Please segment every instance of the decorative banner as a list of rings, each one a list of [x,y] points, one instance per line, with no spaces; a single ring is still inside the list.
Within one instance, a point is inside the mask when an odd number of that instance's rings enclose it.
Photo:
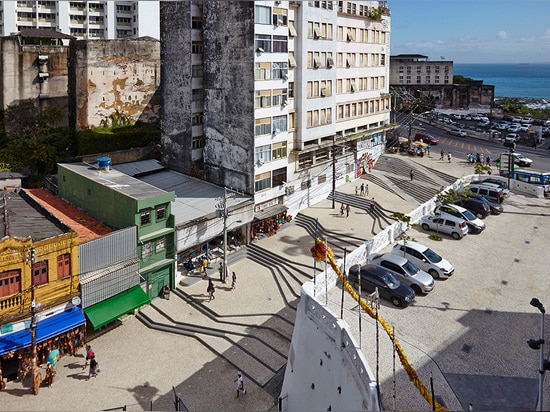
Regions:
[[[420,379],[414,369],[410,364],[400,344],[393,334],[392,328],[380,315],[376,316],[376,311],[364,300],[357,294],[350,283],[346,279],[338,267],[334,258],[334,254],[322,239],[316,237],[314,246],[310,249],[311,253],[315,260],[322,261],[327,259],[343,285],[345,289],[371,318],[377,319],[388,335],[393,344],[401,362],[409,377],[409,379],[415,386],[426,400],[430,406],[435,405],[435,410],[443,411],[447,411],[447,409],[434,400],[431,393]]]

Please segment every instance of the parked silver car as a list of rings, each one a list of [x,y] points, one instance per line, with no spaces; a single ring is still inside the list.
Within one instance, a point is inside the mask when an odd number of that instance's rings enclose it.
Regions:
[[[440,216],[426,215],[420,218],[419,224],[423,229],[436,231],[441,234],[446,234],[451,235],[455,239],[461,239],[468,234],[468,226],[465,220],[451,215]]]
[[[445,205],[440,205],[435,208],[434,213],[437,216],[445,217],[449,215],[461,219],[465,220],[470,232],[480,234],[486,227],[485,223],[471,212],[463,207],[456,205],[447,205],[443,204]]]
[[[432,276],[420,269],[406,258],[396,254],[387,253],[385,254],[378,254],[369,259],[370,264],[381,266],[391,271],[398,280],[412,288],[416,294],[427,293],[433,290],[435,282]]]

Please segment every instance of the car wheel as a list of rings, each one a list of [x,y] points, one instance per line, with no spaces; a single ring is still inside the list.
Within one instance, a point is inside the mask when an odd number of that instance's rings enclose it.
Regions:
[[[440,277],[438,272],[434,269],[431,269],[427,272],[435,279],[439,279],[439,277]]]
[[[480,219],[484,219],[485,216],[481,213],[476,214],[476,218],[477,217]]]
[[[416,294],[418,295],[423,293],[422,292],[421,288],[417,285],[411,285],[411,287],[415,293]]]
[[[422,226],[423,229],[427,231],[431,230],[430,229],[429,225],[425,223],[423,223]]]
[[[460,239],[461,237],[459,233],[455,232],[453,232],[452,235],[452,237],[456,240]]]
[[[402,303],[400,299],[396,297],[392,297],[391,300],[391,301],[393,305],[398,307],[402,306]]]

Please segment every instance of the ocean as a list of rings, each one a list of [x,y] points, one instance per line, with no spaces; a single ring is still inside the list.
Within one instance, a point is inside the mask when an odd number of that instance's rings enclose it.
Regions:
[[[454,63],[454,75],[460,75],[477,80],[483,80],[485,85],[495,85],[495,97],[509,97],[529,99],[543,99],[550,100],[550,64],[458,64]]]

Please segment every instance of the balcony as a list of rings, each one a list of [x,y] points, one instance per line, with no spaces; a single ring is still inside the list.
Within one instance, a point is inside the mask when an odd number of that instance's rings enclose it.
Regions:
[[[6,297],[0,298],[0,314],[3,318],[7,314],[14,314],[22,312],[24,309],[24,304],[25,300],[22,292],[17,294],[11,295]]]

